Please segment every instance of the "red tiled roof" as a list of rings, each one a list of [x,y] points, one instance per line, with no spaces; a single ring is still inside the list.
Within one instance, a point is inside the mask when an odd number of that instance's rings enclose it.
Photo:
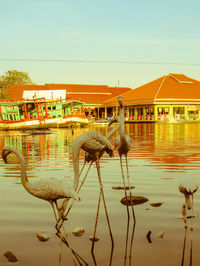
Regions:
[[[131,88],[125,87],[111,87],[104,85],[93,85],[71,84],[46,84],[44,85],[16,85],[9,88],[4,92],[6,92],[10,94],[10,98],[13,100],[21,100],[23,96],[23,91],[42,90],[66,90],[66,94],[68,99],[72,99],[81,101],[87,104],[88,105],[98,105],[100,104],[107,99],[111,97],[113,97],[131,90]]]
[[[168,103],[173,102],[179,102],[181,103],[186,102],[191,103],[200,102],[200,81],[195,80],[186,76],[183,74],[171,74],[164,76],[157,79],[123,94],[122,94],[125,105],[148,104],[159,103],[164,102]],[[114,97],[106,100],[101,104],[104,106],[116,106],[117,98],[118,97]]]

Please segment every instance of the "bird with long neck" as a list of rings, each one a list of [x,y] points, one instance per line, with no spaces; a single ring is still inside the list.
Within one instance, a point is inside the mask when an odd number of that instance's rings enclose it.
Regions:
[[[99,160],[105,152],[111,157],[115,156],[114,155],[113,148],[110,142],[109,143],[109,138],[117,131],[120,125],[113,129],[105,136],[100,133],[96,131],[88,131],[78,136],[74,141],[72,147],[72,157],[74,172],[74,189],[79,192],[84,183],[85,179],[93,162],[97,163],[96,164],[97,173],[100,186],[100,189],[98,203],[98,207],[100,204],[101,196],[102,196],[105,212],[109,230],[112,243],[113,245],[113,238],[111,230],[110,223],[107,210],[106,203],[103,190],[103,185],[101,179]],[[86,152],[85,157],[84,164],[82,168],[81,172],[79,172],[79,163],[80,151],[81,149]],[[87,161],[91,163],[90,164],[86,174],[81,184],[78,189],[80,176]],[[93,238],[95,238],[96,229],[98,217],[99,207],[98,208],[96,218]],[[66,218],[69,212],[72,204],[68,209],[64,218]],[[92,249],[93,251],[93,246]]]
[[[118,103],[120,107],[120,109],[119,116],[115,116],[110,122],[110,126],[113,122],[117,122],[120,127],[120,134],[115,138],[114,143],[116,149],[118,153],[120,158],[120,162],[122,177],[124,187],[124,191],[126,199],[128,200],[127,193],[127,188],[125,183],[125,179],[123,167],[122,162],[122,156],[124,155],[125,157],[127,174],[128,184],[129,189],[130,193],[130,200],[132,203],[132,198],[130,180],[129,172],[128,167],[128,158],[127,160],[128,153],[131,147],[131,138],[127,135],[125,133],[125,126],[124,109],[123,98],[122,96],[118,96]],[[134,234],[136,222],[135,214],[133,205],[133,203],[131,207],[132,209],[133,219],[134,223],[131,241],[130,249],[130,253],[131,255],[131,251]],[[128,216],[127,225],[127,234],[126,243],[125,258],[127,254],[128,235],[129,231],[129,220],[130,218],[128,206],[127,207],[127,218]]]
[[[60,227],[58,223],[58,216],[61,220],[60,212],[57,204],[57,200],[60,199],[68,199],[72,198],[77,201],[80,201],[78,194],[72,187],[57,179],[52,177],[50,178],[44,178],[34,182],[30,182],[27,177],[26,170],[26,165],[25,160],[21,152],[13,148],[5,146],[2,150],[2,157],[5,163],[7,163],[7,157],[10,153],[14,153],[16,155],[20,162],[21,170],[21,180],[22,184],[28,193],[38,198],[48,201],[51,205],[52,206],[58,230],[60,230]],[[74,252],[68,244],[68,246],[71,252],[72,252],[72,257],[74,261]],[[60,237],[61,241],[63,237],[61,231],[59,231]],[[64,235],[67,236],[64,226],[63,227]],[[58,214],[57,216],[56,211],[56,209]],[[55,203],[55,208],[54,206]]]
[[[84,167],[86,162],[90,162],[91,164],[101,158],[105,152],[111,157],[114,157],[113,148],[110,142],[109,143],[109,138],[119,129],[120,125],[117,126],[110,131],[109,131],[107,135],[105,136],[100,133],[96,131],[88,131],[78,136],[74,141],[72,147],[72,157],[74,172],[74,189],[76,190],[78,186],[79,182],[79,178],[81,173],[83,169],[79,173],[79,164],[80,150],[82,149],[86,152],[85,157],[85,161],[83,167]]]
[[[117,122],[120,127],[120,134],[115,138],[114,143],[116,149],[119,155],[120,159],[120,163],[121,167],[122,175],[124,186],[125,191],[126,191],[125,186],[125,182],[123,170],[122,161],[122,155],[126,156],[125,157],[126,162],[127,176],[129,188],[130,190],[130,179],[129,175],[128,166],[127,156],[129,151],[131,147],[131,138],[127,135],[125,135],[125,128],[124,123],[125,125],[124,112],[123,98],[122,96],[118,96],[118,101],[120,108],[120,112],[119,116],[115,116],[111,121],[110,124],[114,123],[112,122]]]

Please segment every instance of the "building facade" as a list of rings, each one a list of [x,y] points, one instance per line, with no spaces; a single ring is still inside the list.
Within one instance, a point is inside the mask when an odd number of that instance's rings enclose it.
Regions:
[[[122,94],[124,102],[125,110],[125,120],[128,122],[163,122],[190,121],[200,121],[200,82],[188,77],[183,74],[169,74],[130,91]],[[118,113],[117,98],[118,97],[114,97],[103,102],[101,106],[105,108],[105,114],[108,112],[106,110],[111,109],[112,116]]]

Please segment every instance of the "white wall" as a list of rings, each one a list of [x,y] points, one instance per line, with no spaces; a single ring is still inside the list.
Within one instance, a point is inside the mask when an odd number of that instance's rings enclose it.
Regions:
[[[41,98],[45,97],[46,100],[56,100],[61,98],[62,99],[66,99],[66,90],[35,90],[33,91],[24,91],[23,94],[23,98],[26,99],[33,99],[34,96],[36,96],[36,98]]]

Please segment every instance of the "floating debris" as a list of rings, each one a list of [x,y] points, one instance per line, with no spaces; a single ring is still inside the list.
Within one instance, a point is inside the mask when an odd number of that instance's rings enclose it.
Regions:
[[[151,236],[152,231],[150,230],[149,230],[146,236],[147,239],[149,243],[152,243]]]
[[[164,231],[160,231],[157,235],[157,239],[158,238],[162,239],[164,236]]]
[[[129,190],[129,186],[124,186],[126,187],[122,186],[113,186],[112,189],[117,190]],[[130,190],[131,189],[135,188],[135,186],[130,186]]]
[[[149,204],[153,207],[159,207],[165,203],[163,202],[158,202],[156,203],[151,203]]]
[[[8,260],[9,262],[13,262],[13,263],[18,261],[18,260],[14,254],[10,251],[8,251],[4,253],[4,255]]]
[[[36,235],[39,240],[39,241],[44,242],[48,241],[49,239],[49,238],[46,234],[42,232],[38,232],[37,235]]]
[[[89,240],[93,241],[91,242],[96,242],[100,240],[101,240],[101,239],[97,237],[93,238],[95,237],[89,237]]]
[[[129,206],[142,204],[148,201],[149,199],[146,198],[142,196],[126,196],[128,197],[124,197],[119,201],[124,205]]]
[[[74,236],[80,237],[84,234],[85,230],[81,227],[76,227],[72,232]]]

